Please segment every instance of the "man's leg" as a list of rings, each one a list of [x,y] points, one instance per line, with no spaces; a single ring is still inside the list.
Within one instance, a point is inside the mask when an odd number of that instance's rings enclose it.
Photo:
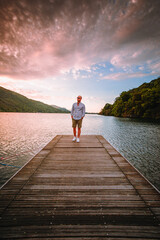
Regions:
[[[78,138],[80,138],[81,130],[81,128],[78,128]]]
[[[80,137],[82,124],[82,120],[81,118],[78,122],[78,140]]]
[[[76,136],[76,119],[75,121],[72,117],[72,122],[73,134],[75,138]]]
[[[73,132],[75,138],[76,136],[76,128],[73,128]]]
[[[72,117],[72,122],[73,134],[74,136],[72,140],[73,142],[76,141],[76,122]]]

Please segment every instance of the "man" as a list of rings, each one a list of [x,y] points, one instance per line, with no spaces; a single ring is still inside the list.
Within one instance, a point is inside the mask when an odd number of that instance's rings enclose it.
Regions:
[[[80,142],[80,138],[82,123],[82,121],[85,115],[85,106],[82,102],[81,104],[82,96],[78,96],[77,98],[77,102],[73,104],[71,112],[72,123],[73,131],[74,136],[72,141],[75,141]],[[76,125],[78,125],[78,136],[76,140],[76,137]]]

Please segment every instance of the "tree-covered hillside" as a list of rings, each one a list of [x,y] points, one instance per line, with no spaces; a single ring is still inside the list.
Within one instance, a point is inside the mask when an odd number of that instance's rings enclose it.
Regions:
[[[59,113],[63,112],[62,110],[55,108],[51,106],[38,101],[32,100],[22,95],[4,88],[2,87],[0,87],[0,112],[32,112],[51,113]]]
[[[60,110],[65,113],[70,113],[70,111],[68,109],[54,105],[50,105],[53,107]]]
[[[119,97],[116,98],[114,104],[111,104],[107,103],[104,107],[99,114],[109,116],[124,117],[143,118],[147,118],[160,120],[160,78],[153,80],[149,83],[145,83],[138,87],[131,90],[122,92]]]

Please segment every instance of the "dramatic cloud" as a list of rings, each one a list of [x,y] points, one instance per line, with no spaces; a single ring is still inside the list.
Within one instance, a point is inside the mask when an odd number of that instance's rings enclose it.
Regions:
[[[149,1],[145,0],[125,0],[121,1],[103,0],[36,0],[4,0],[0,0],[0,76],[5,76],[22,79],[37,79],[52,76],[57,76],[73,69],[82,69],[104,61],[108,61],[114,66],[119,67],[130,66],[136,64],[142,65],[148,61],[155,61],[159,65],[160,45],[160,33],[159,29],[160,23],[160,0]],[[155,66],[152,66],[153,71]]]

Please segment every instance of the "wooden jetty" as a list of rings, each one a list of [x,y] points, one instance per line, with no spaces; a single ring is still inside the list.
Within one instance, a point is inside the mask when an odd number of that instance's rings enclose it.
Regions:
[[[72,135],[58,135],[32,159],[14,176],[4,185],[0,191],[0,209],[1,213],[0,224],[0,239],[47,239],[66,240],[81,239],[85,240],[106,239],[114,240],[143,239],[160,239],[160,194],[135,168],[100,135],[82,135],[80,143],[72,142]]]

